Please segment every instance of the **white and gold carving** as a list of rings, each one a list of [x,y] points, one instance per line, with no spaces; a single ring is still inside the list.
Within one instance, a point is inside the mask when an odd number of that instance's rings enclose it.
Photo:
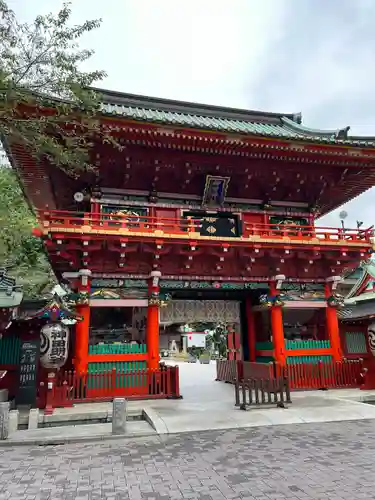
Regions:
[[[374,322],[369,325],[367,330],[368,336],[368,340],[370,349],[373,356],[375,356],[375,324]]]

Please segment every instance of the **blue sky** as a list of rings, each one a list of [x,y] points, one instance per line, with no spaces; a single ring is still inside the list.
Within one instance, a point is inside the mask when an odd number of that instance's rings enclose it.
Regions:
[[[74,21],[79,22],[89,18],[102,17],[103,23],[101,29],[86,36],[82,43],[97,52],[90,62],[91,69],[105,69],[109,76],[99,86],[122,91],[213,104],[281,112],[302,112],[304,125],[313,128],[340,128],[350,125],[352,135],[375,135],[375,70],[373,64],[375,49],[375,0],[157,0],[107,0],[103,2],[88,0],[73,0]],[[375,200],[375,188],[343,207],[348,213],[347,224],[353,226],[358,218],[368,225],[374,223],[373,208]],[[8,0],[20,19],[30,20],[38,14],[58,9],[61,4],[60,0]],[[337,210],[323,219],[322,223],[336,226],[340,223]]]

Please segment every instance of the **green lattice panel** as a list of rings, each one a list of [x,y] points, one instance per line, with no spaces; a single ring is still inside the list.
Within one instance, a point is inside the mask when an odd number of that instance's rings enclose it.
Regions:
[[[108,362],[89,363],[88,368],[88,387],[91,389],[99,389],[105,387],[106,381],[102,378],[89,377],[92,375],[104,373],[111,374],[115,368],[117,374],[127,374],[126,378],[121,376],[116,378],[116,388],[131,387],[135,387],[144,386],[147,382],[147,378],[144,372],[147,367],[146,361],[116,362]]]
[[[367,347],[365,334],[362,332],[346,332],[345,336],[347,351],[348,354],[363,354],[367,353]]]
[[[328,355],[314,356],[305,355],[307,356],[293,356],[287,357],[287,364],[293,365],[297,364],[306,363],[318,364],[319,362],[328,363],[332,361],[332,356]]]
[[[3,337],[0,341],[0,365],[16,365],[19,363],[20,349],[20,339],[17,337]]]
[[[293,341],[287,340],[285,344],[286,349],[291,350],[315,349],[326,349],[331,347],[330,342],[329,340],[297,340]]]
[[[269,363],[274,361],[274,358],[272,357],[268,357],[262,356],[260,357],[256,357],[255,361],[259,363]]]
[[[105,344],[89,345],[89,355],[102,355],[133,354],[147,354],[147,347],[145,343],[140,345],[136,344],[122,344]]]
[[[269,341],[265,341],[267,342],[257,342],[256,345],[256,350],[273,350],[273,343]]]
[[[329,340],[298,340],[294,341],[286,341],[285,344],[286,349],[291,351],[295,350],[322,349],[329,349],[331,346]],[[332,356],[328,355],[308,355],[304,356],[287,356],[287,364],[311,363],[315,364],[319,362],[324,362],[328,363],[332,360]]]
[[[273,348],[273,343],[269,341],[264,341],[266,342],[257,342],[256,345],[256,350],[259,351],[272,351],[274,347]],[[275,359],[271,356],[257,356],[256,358],[256,362],[263,363],[267,363],[275,361],[273,360]]]

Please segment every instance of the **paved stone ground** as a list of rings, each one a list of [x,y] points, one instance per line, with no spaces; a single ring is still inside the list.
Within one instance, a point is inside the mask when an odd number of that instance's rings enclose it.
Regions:
[[[189,436],[185,434],[168,436],[162,440],[158,437],[97,443],[60,446],[4,448],[0,450],[0,498],[21,499],[81,500],[86,499],[140,500],[187,499],[205,500],[246,499],[268,500],[295,499],[354,500],[375,498],[374,458],[375,454],[375,421],[366,421],[276,426],[240,430],[205,432]]]

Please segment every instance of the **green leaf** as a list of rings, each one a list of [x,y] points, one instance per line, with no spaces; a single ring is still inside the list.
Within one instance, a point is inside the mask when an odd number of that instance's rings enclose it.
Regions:
[[[100,19],[88,20],[80,25],[71,25],[71,2],[65,2],[57,14],[38,15],[32,23],[20,23],[4,0],[0,0],[0,138],[4,139],[9,147],[20,144],[38,160],[43,158],[75,177],[82,171],[95,171],[95,167],[91,162],[89,152],[94,139],[108,141],[115,146],[121,147],[103,131],[98,120],[99,104],[99,96],[89,87],[106,77],[105,72],[98,70],[90,72],[82,70],[83,65],[92,56],[93,51],[79,48],[79,39],[86,33],[99,28],[101,23]]]
[[[17,284],[22,285],[26,297],[37,297],[46,290],[50,290],[57,282],[45,254],[41,240],[32,235],[32,229],[37,226],[37,222],[25,200],[14,171],[8,167],[0,166],[0,232],[2,236],[0,240],[0,265],[10,266],[9,274],[17,279]]]

